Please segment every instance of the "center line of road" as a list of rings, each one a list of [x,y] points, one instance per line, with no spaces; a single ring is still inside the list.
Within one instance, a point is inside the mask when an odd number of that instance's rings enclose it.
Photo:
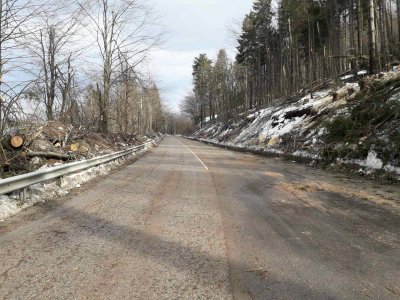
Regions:
[[[176,140],[180,143],[189,151],[198,159],[205,168],[206,170],[210,170],[209,169],[201,159],[189,148],[184,144],[180,141],[178,140]]]

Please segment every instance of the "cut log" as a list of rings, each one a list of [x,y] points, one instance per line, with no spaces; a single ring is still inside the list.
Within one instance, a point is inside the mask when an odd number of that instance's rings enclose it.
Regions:
[[[29,152],[25,154],[27,155],[25,156],[32,157],[41,157],[47,159],[53,159],[66,160],[70,160],[71,158],[71,156],[67,154],[58,153],[52,152]]]
[[[74,143],[70,145],[70,150],[73,152],[77,152],[79,147],[80,146],[76,143]]]
[[[10,144],[15,148],[19,148],[23,146],[24,142],[24,138],[22,136],[16,135],[18,136],[13,136],[10,140]]]
[[[4,148],[9,149],[20,149],[23,145],[25,140],[23,136],[19,135],[15,135],[13,136],[7,136],[3,138],[1,143]]]

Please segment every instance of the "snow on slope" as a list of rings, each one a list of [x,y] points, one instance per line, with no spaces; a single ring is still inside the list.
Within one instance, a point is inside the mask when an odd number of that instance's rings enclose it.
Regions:
[[[261,110],[246,116],[246,120],[253,120],[250,124],[245,126],[234,139],[227,141],[227,144],[241,147],[258,146],[269,149],[272,148],[281,142],[281,137],[294,132],[306,132],[312,124],[316,114],[320,114],[327,110],[331,110],[343,106],[347,102],[344,98],[337,101],[333,101],[332,90],[325,90],[304,97],[295,103],[287,106],[279,107],[273,107]],[[195,133],[194,137],[208,136],[210,141],[219,142],[226,136],[235,131],[236,127],[240,127],[243,122],[239,121],[230,128],[225,129],[221,133],[221,127],[225,124],[217,123],[209,125]],[[354,94],[360,90],[359,84],[348,84],[336,92],[344,97],[348,91],[353,91]],[[314,132],[308,137],[311,142],[323,132]]]
[[[321,160],[326,147],[327,124],[339,116],[349,117],[357,104],[353,104],[360,90],[359,83],[348,83],[336,90],[323,90],[306,96],[292,103],[286,103],[242,114],[236,118],[227,122],[218,121],[207,125],[193,133],[191,137],[225,145],[264,151],[268,153],[289,154],[298,157]],[[354,145],[344,142],[344,145],[336,145],[336,149],[347,148],[354,149],[354,154],[343,157],[338,157],[336,163],[341,164],[358,165],[367,173],[372,173],[375,169],[393,173],[400,179],[400,167],[398,161],[384,161],[380,153],[371,146],[365,157],[356,153],[360,145],[364,143],[362,139]],[[400,101],[400,88],[398,92],[393,94],[388,101]],[[391,72],[383,76],[391,80],[400,74]],[[390,141],[383,130],[380,139]],[[378,144],[383,142],[379,140]]]

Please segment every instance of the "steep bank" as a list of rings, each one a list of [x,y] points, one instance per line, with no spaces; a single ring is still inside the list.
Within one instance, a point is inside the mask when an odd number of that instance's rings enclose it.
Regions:
[[[355,83],[346,83],[340,87],[324,89],[289,102],[285,101],[280,103],[260,110],[244,112],[229,120],[218,119],[205,125],[194,132],[191,137],[197,139],[209,141],[220,144],[262,151],[273,154],[286,155],[302,158],[307,158],[316,163],[334,168],[350,168],[359,173],[372,176],[400,180],[400,71],[394,71],[365,78]]]

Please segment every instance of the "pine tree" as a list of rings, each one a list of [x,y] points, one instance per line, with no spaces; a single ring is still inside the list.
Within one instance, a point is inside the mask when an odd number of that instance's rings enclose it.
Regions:
[[[224,113],[229,111],[229,60],[226,51],[223,49],[221,49],[218,54],[215,64],[213,68],[213,88],[214,98],[216,109],[216,113],[219,115],[223,115]]]
[[[206,114],[206,110],[207,104],[209,107],[210,118],[212,113],[212,103],[209,91],[210,87],[210,76],[212,68],[212,61],[208,59],[206,54],[200,54],[199,57],[195,58],[193,66],[193,74],[194,92],[196,96],[200,103],[200,107],[201,125],[202,125],[205,119]]]
[[[245,16],[238,41],[237,54],[234,63],[230,64],[224,51],[220,50],[214,65],[204,54],[197,58],[194,65],[194,97],[199,103],[199,114],[202,121],[207,113],[212,119],[215,114],[225,117],[244,110],[269,105],[274,101],[303,91],[312,92],[316,88],[333,80],[340,82],[340,76],[348,72],[355,74],[359,70],[365,70],[369,66],[371,74],[385,67],[400,53],[395,45],[396,33],[400,36],[400,23],[396,25],[396,10],[400,20],[400,0],[283,0],[277,1],[278,7],[276,13],[271,6],[271,0],[256,0],[253,5],[252,10]]]

